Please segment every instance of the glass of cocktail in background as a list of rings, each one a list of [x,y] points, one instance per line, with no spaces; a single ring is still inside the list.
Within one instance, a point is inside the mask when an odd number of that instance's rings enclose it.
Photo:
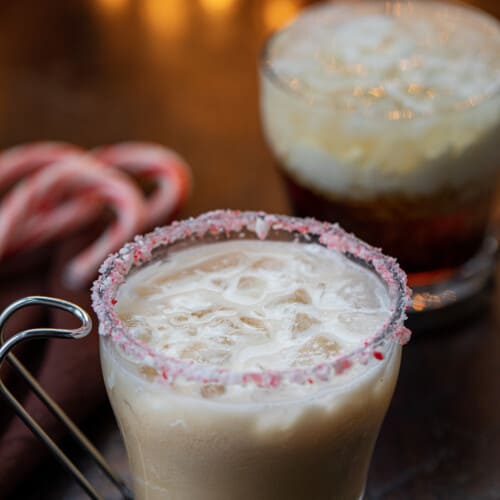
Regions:
[[[221,210],[160,229],[126,246],[104,264],[92,295],[100,324],[102,365],[106,387],[126,445],[137,499],[218,500],[357,500],[362,498],[374,443],[397,381],[402,344],[409,338],[403,323],[409,298],[404,274],[395,261],[333,225],[310,220],[245,212],[225,212]]]
[[[285,181],[293,211],[296,215],[340,222],[345,228],[398,259],[416,290],[415,308],[433,308],[473,294],[489,280],[494,262],[495,242],[487,238],[489,219],[500,160],[497,145],[500,129],[500,26],[497,20],[476,9],[457,4],[426,1],[369,1],[352,3],[327,3],[308,8],[291,24],[271,37],[263,52],[260,69],[261,87],[261,110],[264,132]]]

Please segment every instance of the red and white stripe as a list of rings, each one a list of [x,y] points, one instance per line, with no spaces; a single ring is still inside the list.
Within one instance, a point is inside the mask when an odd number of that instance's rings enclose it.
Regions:
[[[56,161],[61,160],[69,154],[82,153],[84,152],[81,148],[64,142],[35,142],[16,146],[4,151],[0,155],[0,192],[4,191],[17,181]]]
[[[153,180],[156,185],[156,189],[149,197],[147,202],[148,224],[152,227],[159,224],[164,224],[178,209],[184,202],[189,193],[191,181],[189,168],[182,158],[173,151],[161,146],[154,144],[134,142],[126,142],[96,149],[92,153],[95,158],[107,164],[123,170],[140,178]]]
[[[14,148],[0,154],[0,193],[17,182],[6,194],[0,204],[0,257],[23,249],[36,247],[49,240],[59,237],[82,226],[98,215],[104,206],[109,206],[115,214],[115,220],[96,241],[68,264],[66,276],[69,284],[74,287],[85,286],[94,275],[99,265],[109,253],[117,249],[135,234],[160,223],[166,222],[185,200],[191,184],[188,165],[177,155],[164,147],[151,144],[127,143],[103,147],[89,154],[74,146],[62,143],[35,143]],[[147,199],[133,181],[120,170],[130,173],[137,177],[155,180],[155,189]]]

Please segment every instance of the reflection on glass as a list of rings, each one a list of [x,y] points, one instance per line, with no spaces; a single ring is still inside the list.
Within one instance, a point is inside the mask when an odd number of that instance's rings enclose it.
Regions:
[[[270,31],[274,30],[282,26],[296,15],[300,5],[297,0],[270,0],[263,5],[263,19],[265,27]]]

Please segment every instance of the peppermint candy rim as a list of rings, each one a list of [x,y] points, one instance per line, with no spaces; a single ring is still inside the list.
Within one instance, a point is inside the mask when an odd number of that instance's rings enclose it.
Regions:
[[[225,386],[254,384],[259,387],[274,388],[286,383],[305,384],[331,380],[357,364],[366,364],[374,359],[382,362],[389,343],[408,343],[411,333],[404,325],[407,309],[411,300],[411,292],[407,285],[407,277],[395,259],[384,255],[380,250],[369,245],[343,229],[338,224],[321,222],[311,218],[300,218],[249,211],[217,210],[158,228],[145,235],[140,235],[107,258],[99,270],[100,274],[92,288],[92,304],[99,321],[99,334],[110,338],[132,361],[154,369],[156,373],[155,379],[160,382],[171,384],[181,379],[202,384],[215,384]],[[251,235],[263,241],[271,231],[288,232],[306,243],[317,243],[340,252],[375,273],[386,284],[391,304],[391,315],[379,329],[367,337],[362,346],[351,351],[310,366],[280,370],[250,371],[242,372],[170,357],[156,351],[133,336],[115,312],[116,298],[119,287],[124,283],[129,272],[152,261],[160,248],[165,249],[172,245],[186,240],[203,242],[204,238],[231,238]]]

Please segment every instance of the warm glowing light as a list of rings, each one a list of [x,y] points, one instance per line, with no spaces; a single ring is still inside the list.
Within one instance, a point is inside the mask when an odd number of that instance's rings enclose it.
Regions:
[[[387,116],[388,116],[389,120],[399,120],[402,118],[402,114],[401,111],[397,110],[393,110],[395,111],[390,111]]]
[[[370,95],[377,98],[385,95],[385,90],[381,87],[374,87],[369,90],[368,93]]]
[[[223,13],[229,10],[234,7],[238,0],[199,0],[201,7],[210,13]]]
[[[421,294],[415,294],[412,299],[412,306],[414,310],[418,312],[424,310],[426,305],[426,301],[425,297]]]
[[[97,6],[100,10],[111,13],[122,11],[128,6],[130,0],[95,0]]]
[[[390,120],[394,120],[394,121],[406,119],[406,120],[413,119],[415,115],[415,114],[412,110],[408,109],[405,109],[401,110],[394,110],[387,113],[387,118]]]
[[[424,88],[420,85],[415,83],[410,83],[407,90],[409,94],[414,95],[422,93],[423,89]]]
[[[263,4],[263,15],[265,26],[270,30],[274,30],[282,26],[294,17],[299,9],[298,1],[294,0],[270,0]]]
[[[185,30],[188,20],[188,11],[189,3],[184,0],[142,0],[141,4],[143,17],[149,28],[158,34],[162,35],[175,37],[181,35]]]
[[[421,293],[415,293],[412,298],[412,309],[418,312],[420,311],[437,309],[454,303],[458,300],[455,292],[451,290],[446,290],[439,295],[432,294],[427,292]]]

